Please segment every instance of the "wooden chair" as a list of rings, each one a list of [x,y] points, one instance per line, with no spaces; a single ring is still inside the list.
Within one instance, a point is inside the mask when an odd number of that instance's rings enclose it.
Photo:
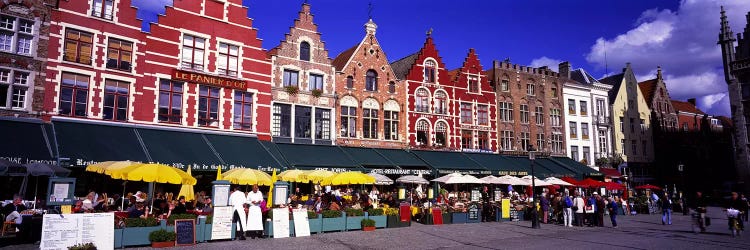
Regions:
[[[3,215],[1,215],[3,223],[2,228],[0,232],[0,236],[5,236],[6,232],[7,231],[13,233],[15,233],[15,223],[12,221],[5,221],[5,216]]]

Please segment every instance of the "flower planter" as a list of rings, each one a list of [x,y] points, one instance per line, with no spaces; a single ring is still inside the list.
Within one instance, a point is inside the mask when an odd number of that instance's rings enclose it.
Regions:
[[[318,213],[316,218],[308,218],[309,227],[310,229],[310,233],[320,233],[322,228],[322,216],[319,214]]]
[[[114,230],[114,248],[121,248],[123,247],[122,243],[123,245],[122,239],[123,229],[119,228],[120,229],[116,228]]]
[[[123,228],[122,235],[122,246],[126,247],[129,246],[135,246],[148,245],[152,243],[148,239],[149,235],[152,231],[156,231],[163,228],[162,226],[157,226],[155,227],[139,227]],[[166,228],[166,226],[163,227]]]
[[[376,227],[362,227],[362,230],[365,231],[375,231]]]
[[[340,231],[344,231],[346,228],[346,218],[344,214],[342,217],[332,218],[322,218],[321,228],[321,232]],[[359,221],[357,221],[357,224],[359,224]]]
[[[161,248],[174,247],[175,243],[174,241],[169,241],[171,242],[152,242],[151,245],[152,248]]]
[[[375,227],[378,228],[385,228],[387,225],[387,216],[383,215],[375,216],[371,216],[369,215],[366,217],[375,221]]]
[[[213,238],[211,238],[212,230],[212,224],[205,224],[203,234],[204,235],[203,237],[204,241],[209,241]]]
[[[443,223],[444,224],[452,224],[452,217],[450,213],[442,213]]]
[[[362,229],[361,222],[365,217],[366,216],[347,216],[346,219],[346,229],[347,231],[354,230],[360,230]]]
[[[462,212],[454,212],[450,214],[453,216],[451,216],[452,221],[451,219],[452,224],[460,224],[467,223],[468,219],[468,213]]]
[[[410,221],[405,222],[401,222],[399,216],[392,215],[394,216],[387,216],[387,223],[386,227],[389,228],[405,227],[409,227],[410,225]]]

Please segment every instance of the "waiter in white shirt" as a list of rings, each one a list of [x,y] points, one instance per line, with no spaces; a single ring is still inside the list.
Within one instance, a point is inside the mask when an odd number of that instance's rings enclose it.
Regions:
[[[235,223],[239,222],[237,226],[238,231],[237,232],[237,237],[241,240],[245,240],[245,230],[243,230],[247,228],[247,216],[244,208],[246,204],[248,199],[244,192],[240,191],[240,187],[236,185],[234,192],[230,195],[229,199],[230,205],[234,207],[234,212],[232,222]]]
[[[247,194],[247,202],[250,204],[247,221],[247,231],[255,231],[252,237],[261,237],[263,229],[262,212],[260,205],[263,200],[262,193],[258,189],[258,185],[253,185],[253,191]]]

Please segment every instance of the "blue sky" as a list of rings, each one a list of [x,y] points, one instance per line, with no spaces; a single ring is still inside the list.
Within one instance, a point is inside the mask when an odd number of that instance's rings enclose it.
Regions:
[[[584,68],[598,78],[608,73],[619,73],[626,62],[631,62],[639,82],[654,78],[657,64],[662,66],[670,94],[675,99],[698,98],[698,107],[711,114],[728,115],[729,105],[721,65],[721,52],[716,44],[719,28],[719,5],[726,5],[730,23],[735,33],[743,30],[745,23],[744,15],[750,10],[750,0],[660,0],[608,1],[595,0],[547,1],[537,0],[515,1],[508,0],[486,1],[475,0],[453,1],[435,0],[431,1],[373,0],[372,18],[378,25],[377,36],[391,62],[417,51],[423,44],[426,31],[432,28],[434,38],[444,62],[451,69],[459,67],[469,48],[475,48],[484,67],[491,67],[492,61],[510,58],[513,63],[534,66],[548,65],[555,71],[560,61],[570,61],[574,68]],[[360,41],[364,34],[363,24],[368,20],[368,0],[309,0],[320,31],[332,58]],[[293,23],[303,0],[277,0],[273,1],[243,0],[266,49],[276,46]],[[164,5],[171,5],[173,0],[132,0],[139,9],[139,16],[148,22],[156,20],[156,13],[164,13]]]

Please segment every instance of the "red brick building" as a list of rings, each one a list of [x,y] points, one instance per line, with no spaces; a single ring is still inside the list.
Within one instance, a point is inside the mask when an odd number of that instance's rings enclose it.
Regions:
[[[454,104],[453,110],[457,110],[460,115],[455,128],[455,134],[460,135],[460,147],[462,151],[475,152],[497,152],[497,117],[496,94],[489,82],[489,77],[484,71],[474,49],[470,49],[461,68],[448,72],[454,82],[454,97],[458,100]]]
[[[302,8],[290,31],[278,46],[268,52],[273,64],[272,91],[273,95],[272,114],[270,118],[271,130],[274,142],[284,142],[326,144],[331,145],[336,137],[335,128],[335,100],[334,96],[335,86],[335,72],[321,36],[317,31],[317,25],[313,23],[313,16],[310,10],[310,4],[304,3]]]
[[[672,104],[667,87],[663,80],[661,67],[657,67],[657,77],[653,79],[638,83],[638,87],[643,94],[649,108],[652,112],[652,123],[656,129],[673,130],[678,128],[677,113]]]
[[[345,146],[391,148],[406,148],[406,90],[405,86],[394,73],[383,50],[376,37],[377,25],[370,19],[365,25],[366,34],[362,40],[356,45],[338,55],[332,63],[336,70],[335,82],[338,120],[335,127],[338,132],[337,144]]]

